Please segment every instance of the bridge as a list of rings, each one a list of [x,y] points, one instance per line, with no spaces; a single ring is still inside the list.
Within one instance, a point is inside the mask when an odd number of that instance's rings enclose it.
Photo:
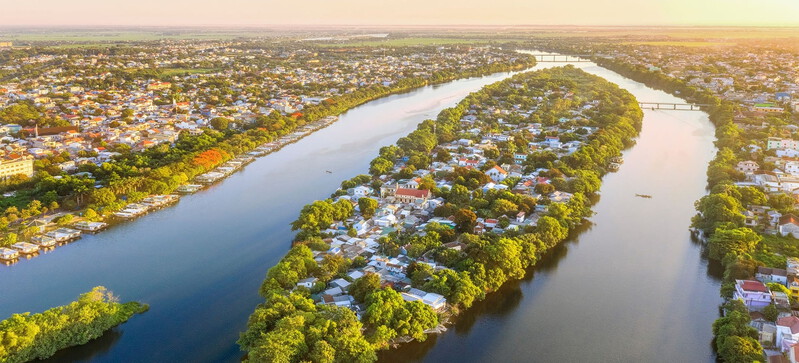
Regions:
[[[571,63],[574,62],[592,62],[588,58],[593,56],[589,54],[577,55],[571,55],[549,54],[528,54],[536,58],[536,62],[567,62]]]
[[[708,104],[701,104],[679,103],[653,102],[638,102],[640,107],[643,108],[654,109],[677,110],[696,111],[700,111],[702,107],[711,106]]]

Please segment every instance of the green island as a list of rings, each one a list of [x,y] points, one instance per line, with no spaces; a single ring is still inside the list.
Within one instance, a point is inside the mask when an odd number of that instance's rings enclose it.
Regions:
[[[445,323],[510,280],[522,278],[548,250],[565,240],[571,231],[592,214],[590,197],[599,191],[602,176],[620,161],[621,151],[632,145],[641,128],[642,113],[633,95],[602,79],[569,66],[516,75],[469,95],[455,107],[443,110],[435,120],[423,121],[411,134],[384,148],[370,164],[370,174],[347,179],[331,198],[306,205],[292,226],[298,232],[290,252],[268,271],[259,292],[265,300],[256,308],[238,342],[250,361],[375,362],[376,351],[447,329]]]
[[[0,322],[0,361],[10,363],[31,361],[51,357],[59,350],[74,346],[81,345],[99,337],[109,330],[127,321],[133,316],[148,311],[148,305],[135,302],[120,303],[114,295],[103,287],[99,286],[80,296],[75,302],[34,314],[27,313],[14,315]]]

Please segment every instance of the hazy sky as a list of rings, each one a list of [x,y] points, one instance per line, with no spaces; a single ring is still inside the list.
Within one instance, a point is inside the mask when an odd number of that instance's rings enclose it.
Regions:
[[[512,25],[790,25],[799,25],[799,0],[540,0],[280,0],[23,0],[0,0],[0,26],[37,25],[262,25],[280,24],[427,25],[443,24]]]

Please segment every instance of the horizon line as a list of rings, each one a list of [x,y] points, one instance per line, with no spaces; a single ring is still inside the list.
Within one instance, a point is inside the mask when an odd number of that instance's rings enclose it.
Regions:
[[[465,24],[390,24],[386,25],[376,24],[340,24],[276,23],[274,24],[192,24],[178,25],[156,24],[95,24],[91,25],[73,24],[53,24],[49,25],[39,24],[22,24],[0,25],[0,29],[39,28],[65,28],[82,29],[105,28],[212,28],[245,29],[279,27],[306,28],[365,28],[363,27],[388,29],[395,28],[431,28],[450,27],[473,28],[607,28],[799,28],[799,24],[753,25],[696,24],[628,24],[622,25],[600,24]]]

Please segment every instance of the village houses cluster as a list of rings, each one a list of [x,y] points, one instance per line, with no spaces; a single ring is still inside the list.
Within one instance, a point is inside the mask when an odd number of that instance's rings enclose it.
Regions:
[[[444,198],[434,196],[431,190],[420,188],[424,178],[433,177],[438,189],[451,189],[454,185],[452,181],[439,177],[460,168],[483,170],[491,180],[478,188],[485,192],[492,190],[505,190],[531,197],[539,202],[532,213],[519,212],[512,218],[504,220],[497,218],[477,218],[473,233],[478,234],[489,232],[501,234],[505,231],[520,230],[535,226],[540,216],[547,212],[548,203],[567,203],[573,195],[556,189],[544,195],[537,193],[535,186],[540,184],[551,185],[551,178],[544,176],[548,169],[531,167],[526,162],[527,156],[539,152],[551,152],[560,157],[574,153],[597,128],[583,125],[588,123],[584,113],[597,106],[599,101],[581,102],[570,114],[550,126],[526,121],[539,110],[538,106],[526,108],[495,97],[496,106],[472,105],[460,121],[460,139],[438,145],[433,153],[444,151],[449,155],[445,160],[435,161],[426,169],[415,170],[411,177],[399,179],[394,177],[407,167],[407,157],[395,161],[394,169],[378,177],[382,185],[377,190],[369,183],[358,185],[338,194],[334,201],[347,200],[355,206],[355,214],[346,220],[338,221],[322,232],[328,236],[329,251],[314,251],[316,260],[321,263],[326,255],[339,255],[349,259],[361,257],[368,263],[363,267],[351,268],[346,277],[330,281],[320,293],[313,296],[319,304],[333,304],[350,308],[360,314],[363,309],[348,292],[348,287],[352,281],[368,273],[379,274],[383,286],[391,286],[400,291],[405,300],[422,302],[439,312],[447,308],[446,300],[442,295],[413,288],[406,269],[414,262],[427,264],[435,271],[448,268],[426,253],[416,258],[410,256],[405,247],[400,248],[398,255],[390,256],[381,253],[380,239],[396,232],[424,235],[429,225],[434,223],[447,228],[457,228],[454,219],[434,215],[434,210],[446,203]],[[513,135],[526,135],[533,140],[525,143],[525,148],[516,150],[512,163],[495,165],[495,157],[487,156],[501,144],[515,141]],[[564,90],[546,90],[542,96],[531,99],[540,105],[555,99],[570,99],[573,94]],[[360,198],[373,198],[378,206],[371,217],[365,217],[357,205]],[[311,288],[320,281],[313,276],[299,282],[298,286]],[[467,245],[455,241],[443,244],[445,248],[462,251]],[[574,140],[564,142],[557,136],[542,136],[549,135],[580,135]],[[510,124],[507,119],[522,120]],[[521,84],[510,84],[517,88]]]
[[[799,53],[777,46],[760,45],[755,49],[748,45],[723,44],[716,47],[699,47],[695,49],[683,46],[611,46],[609,50],[603,50],[603,55],[625,63],[644,66],[651,71],[658,71],[674,78],[687,80],[690,85],[709,90],[726,100],[734,101],[746,106],[749,112],[743,113],[739,117],[777,113],[781,113],[787,110],[799,111]]]
[[[754,280],[736,280],[733,298],[741,299],[749,310],[752,321],[750,325],[757,329],[759,333],[759,341],[766,347],[772,347],[788,354],[790,361],[795,363],[799,357],[799,318],[791,313],[790,298],[799,298],[799,258],[788,258],[785,269],[758,267]],[[771,304],[775,304],[779,312],[777,319],[773,322],[768,320],[762,311]]]
[[[41,111],[41,117],[62,121],[59,127],[45,127],[34,120],[23,120],[12,123],[0,117],[0,177],[5,178],[17,174],[33,176],[33,160],[53,155],[70,155],[56,166],[66,172],[76,172],[81,164],[92,163],[99,165],[115,156],[112,146],[122,144],[136,150],[173,143],[181,132],[202,133],[213,118],[221,116],[233,120],[233,127],[247,123],[254,123],[259,116],[267,116],[274,112],[287,116],[301,116],[304,108],[372,85],[390,86],[403,79],[413,77],[429,78],[437,71],[456,72],[518,57],[512,52],[490,47],[475,48],[433,47],[404,51],[368,48],[340,50],[318,49],[292,43],[282,47],[259,47],[257,42],[166,41],[147,45],[129,52],[101,48],[95,51],[73,52],[41,51],[0,64],[4,81],[0,82],[0,110],[27,101]]]

